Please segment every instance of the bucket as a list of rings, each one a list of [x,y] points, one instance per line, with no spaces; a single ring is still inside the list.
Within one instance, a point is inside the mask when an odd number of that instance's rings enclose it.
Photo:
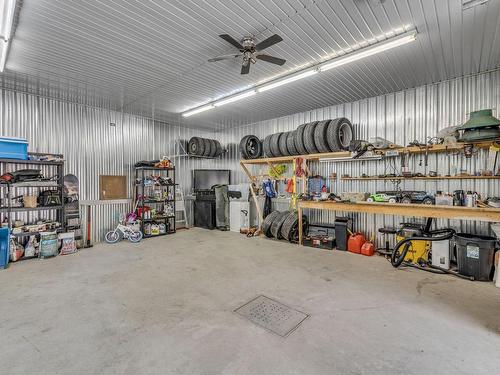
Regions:
[[[490,280],[490,275],[493,267],[496,238],[492,237],[474,234],[460,233],[454,236],[454,238],[457,251],[457,256],[458,272],[463,275],[468,276],[473,276],[475,280],[486,281]]]

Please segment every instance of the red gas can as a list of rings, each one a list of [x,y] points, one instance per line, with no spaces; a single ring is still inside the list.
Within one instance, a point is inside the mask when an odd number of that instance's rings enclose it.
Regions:
[[[361,249],[366,240],[363,234],[359,233],[355,233],[349,237],[348,242],[348,251],[351,252],[359,254],[361,253]]]
[[[375,251],[375,247],[373,243],[369,241],[363,244],[361,248],[361,254],[366,256],[370,256],[374,255]]]

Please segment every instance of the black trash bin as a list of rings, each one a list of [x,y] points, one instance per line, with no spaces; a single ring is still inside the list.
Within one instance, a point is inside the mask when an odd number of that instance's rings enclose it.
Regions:
[[[351,219],[347,217],[336,217],[335,222],[335,227],[336,249],[338,250],[347,251],[347,246],[349,235],[349,230],[351,230]]]
[[[457,255],[458,272],[463,275],[468,276],[473,276],[475,280],[484,281],[489,281],[494,261],[494,257],[496,242],[496,238],[492,237],[474,234],[460,233],[455,235],[455,240]]]

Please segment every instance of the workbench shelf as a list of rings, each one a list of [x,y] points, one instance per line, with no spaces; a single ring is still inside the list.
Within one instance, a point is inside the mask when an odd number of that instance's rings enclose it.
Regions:
[[[396,177],[340,177],[340,180],[345,181],[362,181],[383,180],[387,180],[391,181],[396,180],[467,180],[484,179],[491,180],[500,179],[500,176],[438,176],[432,177],[428,176],[414,177],[394,176]]]

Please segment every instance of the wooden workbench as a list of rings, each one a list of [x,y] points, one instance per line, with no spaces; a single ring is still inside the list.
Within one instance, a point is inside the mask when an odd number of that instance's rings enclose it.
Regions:
[[[457,206],[425,205],[421,204],[375,203],[366,202],[350,203],[340,203],[332,201],[319,202],[309,201],[298,201],[299,231],[299,244],[302,244],[302,209],[314,209],[334,211],[355,212],[390,215],[409,216],[429,218],[440,218],[478,221],[493,222],[500,222],[500,209],[494,208],[461,207]]]

